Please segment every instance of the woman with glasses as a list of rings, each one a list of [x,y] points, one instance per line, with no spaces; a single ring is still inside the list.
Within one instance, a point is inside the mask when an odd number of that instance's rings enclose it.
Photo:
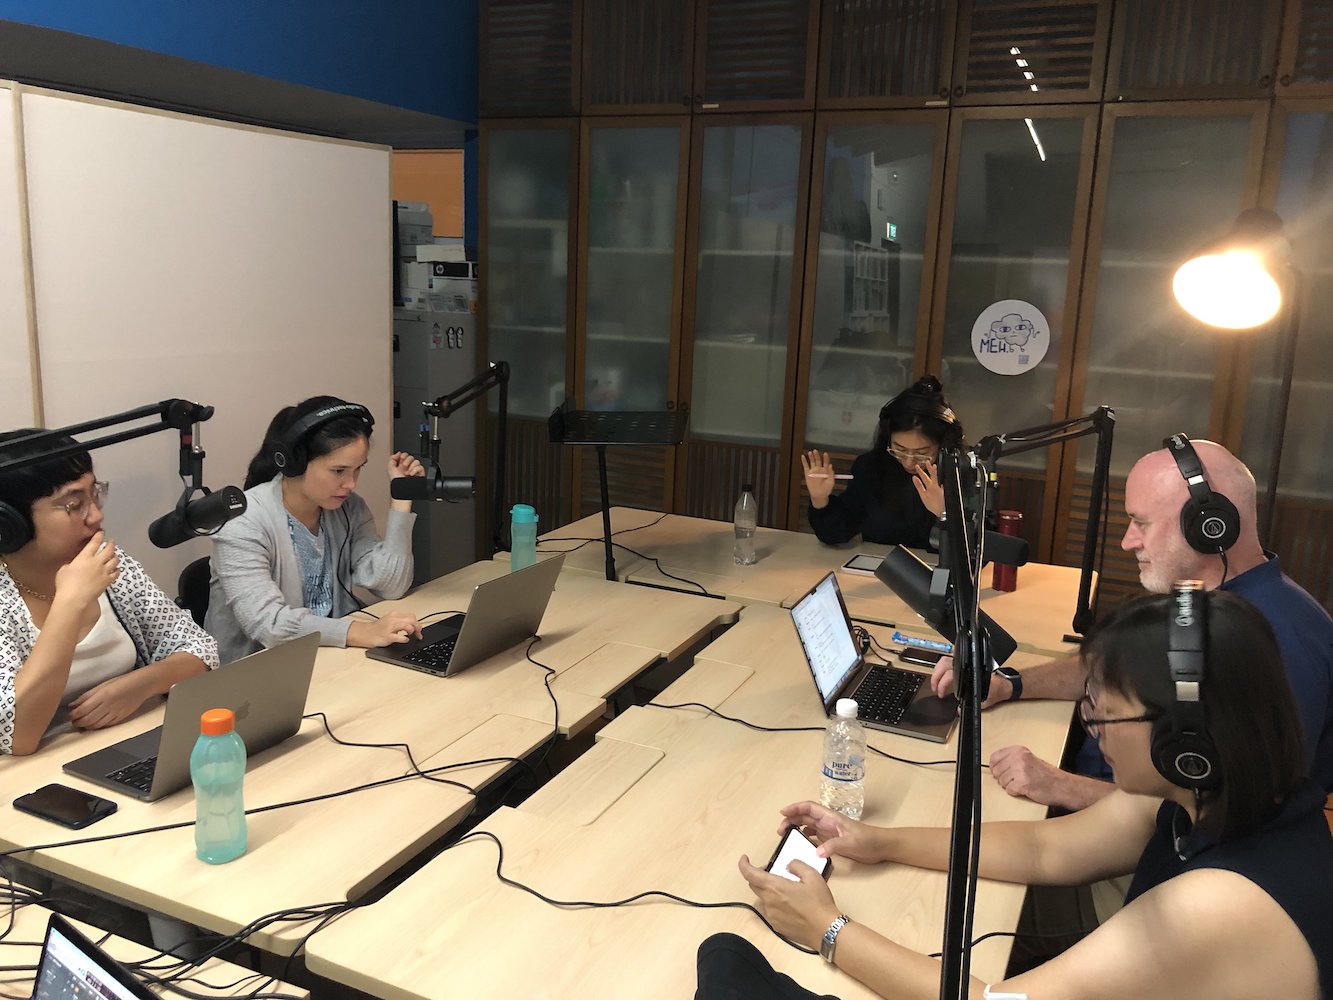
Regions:
[[[1112,763],[1117,790],[1087,809],[1049,820],[982,824],[978,870],[981,878],[1026,884],[1073,885],[1133,873],[1126,906],[1063,954],[998,985],[972,981],[970,995],[1035,1000],[1052,997],[1299,998],[1333,997],[1333,845],[1323,811],[1324,791],[1305,775],[1302,729],[1275,640],[1265,618],[1245,600],[1217,590],[1204,596],[1207,620],[1203,675],[1198,687],[1203,743],[1191,705],[1178,706],[1168,658],[1168,641],[1168,619],[1179,621],[1175,595],[1148,595],[1122,604],[1084,645],[1081,656],[1089,678],[1078,716]],[[740,868],[778,932],[812,949],[833,934],[826,958],[885,997],[936,997],[939,963],[873,932],[874,914],[843,915],[828,884],[811,869],[794,862],[795,883],[761,870],[742,857]],[[892,863],[945,870],[950,830],[881,828],[848,819],[810,801],[784,808],[781,829],[799,825],[819,843],[819,854],[846,858],[842,873],[853,876],[858,864]],[[721,963],[729,967],[752,946],[735,939],[708,940],[701,951],[701,986]]]
[[[853,461],[850,483],[842,493],[834,496],[835,470],[828,453],[813,450],[800,455],[809,500],[809,521],[818,539],[828,544],[839,544],[860,535],[865,541],[928,548],[930,530],[944,509],[944,493],[937,479],[937,461],[941,448],[962,446],[963,428],[943,394],[941,382],[933,375],[926,375],[881,408],[873,447]]]
[[[18,755],[34,753],[43,737],[58,728],[99,729],[123,721],[154,695],[164,695],[174,683],[218,665],[217,643],[153,583],[139,564],[103,532],[103,507],[109,486],[95,479],[90,453],[84,451],[0,472],[0,752]],[[27,447],[18,440],[40,431],[29,429],[0,434],[0,453],[6,461],[45,454],[57,447],[77,445],[71,437]]]

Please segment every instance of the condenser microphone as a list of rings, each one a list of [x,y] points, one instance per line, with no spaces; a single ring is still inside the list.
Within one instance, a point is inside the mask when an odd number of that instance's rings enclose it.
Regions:
[[[471,477],[446,476],[438,472],[420,477],[401,477],[393,479],[390,484],[391,497],[396,500],[424,500],[457,502],[470,499],[475,496],[475,479]]]
[[[247,507],[247,500],[242,490],[235,486],[227,486],[214,493],[202,488],[203,495],[191,500],[192,491],[188,489],[183,493],[174,510],[152,522],[148,529],[149,540],[157,547],[166,548],[180,544],[192,538],[214,534],[228,521],[244,513]]]

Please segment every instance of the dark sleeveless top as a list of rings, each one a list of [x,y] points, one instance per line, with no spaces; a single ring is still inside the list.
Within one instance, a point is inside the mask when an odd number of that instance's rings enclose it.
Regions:
[[[1324,791],[1308,779],[1287,799],[1278,815],[1258,832],[1224,843],[1216,843],[1201,831],[1192,830],[1187,812],[1175,802],[1164,802],[1157,814],[1156,831],[1140,858],[1126,899],[1126,903],[1176,875],[1198,869],[1220,869],[1238,873],[1265,891],[1288,915],[1307,941],[1317,963],[1321,995],[1333,999],[1333,888],[1333,839],[1323,812]]]

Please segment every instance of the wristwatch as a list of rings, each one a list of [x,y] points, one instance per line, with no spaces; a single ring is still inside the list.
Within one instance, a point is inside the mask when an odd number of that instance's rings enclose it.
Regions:
[[[830,965],[834,964],[834,955],[837,937],[845,925],[851,922],[851,918],[845,914],[841,914],[832,922],[822,938],[819,949],[821,957]]]
[[[1011,667],[996,665],[991,673],[1004,677],[1011,685],[1012,689],[1009,701],[1017,700],[1022,696],[1023,684],[1022,677],[1019,671]]]

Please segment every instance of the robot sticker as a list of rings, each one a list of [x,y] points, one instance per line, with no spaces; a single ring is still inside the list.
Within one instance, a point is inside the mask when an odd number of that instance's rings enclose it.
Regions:
[[[1049,347],[1050,329],[1046,318],[1037,307],[1026,301],[1010,299],[995,302],[982,311],[973,324],[972,333],[972,348],[979,362],[989,371],[1003,375],[1020,375],[1032,370],[1043,360]]]

